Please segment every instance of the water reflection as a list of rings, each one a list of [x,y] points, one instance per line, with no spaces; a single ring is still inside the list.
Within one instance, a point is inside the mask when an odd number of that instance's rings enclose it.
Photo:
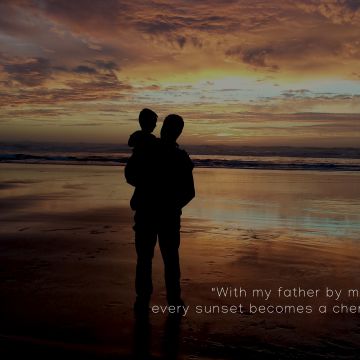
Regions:
[[[269,229],[284,228],[302,233],[312,232],[318,232],[323,235],[357,237],[360,230],[360,189],[358,185],[360,174],[352,172],[272,171],[251,170],[205,169],[196,169],[195,174],[197,196],[190,207],[184,211],[184,216],[209,220],[218,223],[231,223],[243,229]]]
[[[152,348],[154,344],[160,342],[160,357],[156,356],[157,359],[175,360],[178,359],[179,353],[179,347],[181,331],[181,322],[182,316],[169,315],[166,319],[163,329],[162,336],[157,332],[153,331],[152,325],[148,316],[142,315],[140,316],[135,316],[134,327],[133,352],[133,358],[137,360],[144,360],[153,359],[154,349]]]

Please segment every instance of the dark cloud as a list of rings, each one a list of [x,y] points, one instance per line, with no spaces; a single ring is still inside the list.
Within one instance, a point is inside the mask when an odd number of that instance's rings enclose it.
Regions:
[[[21,11],[21,6],[25,6],[25,10],[29,5],[27,2],[13,1],[14,2],[6,1],[0,1],[0,31],[10,35],[21,36],[25,33],[30,31],[34,28],[34,24],[28,16],[27,17],[26,11]]]
[[[109,70],[120,70],[120,68],[118,64],[116,62],[112,61],[101,60],[97,60],[93,63],[100,69]]]
[[[65,116],[69,115],[70,111],[65,109],[61,107],[49,107],[45,108],[41,107],[35,107],[27,108],[23,109],[18,107],[3,109],[2,114],[3,119],[7,119],[7,120],[11,121],[15,118],[20,118],[25,120],[30,119],[34,121],[43,123],[45,119],[49,119],[55,121],[61,116]],[[2,102],[0,99],[0,105]],[[40,105],[43,106],[43,104]]]
[[[203,41],[198,38],[199,37],[193,36],[189,38],[191,39],[190,40],[193,46],[197,48],[200,48],[200,50],[203,46]]]
[[[141,90],[159,91],[162,90],[161,86],[160,86],[156,84],[152,84],[152,85],[142,87]]]
[[[312,94],[312,92],[310,90],[306,89],[298,89],[294,90],[290,89],[291,90],[284,91],[282,92],[282,96],[291,98],[298,97],[311,96]]]
[[[64,67],[54,67],[55,70],[66,72],[73,72],[78,74],[93,75],[97,74],[99,77],[108,76],[114,76],[113,73],[115,71],[119,71],[120,69],[119,65],[116,62],[112,61],[103,60],[99,59],[94,61],[87,60],[86,63],[91,65],[81,64],[71,69]]]
[[[257,67],[265,67],[270,68],[275,70],[279,67],[276,65],[269,65],[267,61],[267,59],[268,55],[272,53],[274,51],[270,48],[253,48],[255,49],[251,49],[245,50],[242,56],[243,61],[248,64],[253,65]]]
[[[226,56],[234,58],[240,60],[245,63],[255,67],[267,68],[271,70],[278,70],[278,65],[269,63],[269,55],[273,53],[273,48],[252,48],[244,49],[240,46],[236,46],[229,49],[225,52]]]
[[[108,99],[118,99],[123,97],[133,89],[131,85],[122,82],[113,77],[113,78],[108,77],[102,80],[98,79],[91,81],[82,82],[78,81],[69,81],[65,83],[66,88],[53,88],[37,87],[30,89],[17,89],[16,91],[8,92],[0,89],[0,105],[4,106],[10,103],[14,105],[37,104],[47,104],[51,105],[65,102],[80,101],[92,101]]]
[[[180,37],[177,37],[177,43],[179,44],[180,48],[183,48],[186,42],[186,37],[182,36],[178,36]]]
[[[280,39],[272,39],[271,37],[267,43],[257,47],[249,46],[246,44],[241,44],[230,47],[224,51],[225,56],[233,60],[250,65],[255,68],[259,68],[274,71],[285,69],[290,69],[295,72],[300,72],[325,71],[329,69],[339,69],[343,68],[342,61],[356,61],[360,60],[360,56],[359,43],[355,33],[349,32],[345,42],[342,33],[334,34],[331,38],[328,34],[320,32],[315,34],[310,34],[305,31],[292,36],[285,35]]]
[[[315,13],[319,14],[331,22],[335,24],[355,24],[359,22],[360,16],[360,2],[357,0],[334,0],[330,1],[326,0],[309,0],[305,1],[299,1],[296,5],[300,8],[304,10],[308,13]]]
[[[76,73],[83,74],[96,74],[97,72],[97,70],[95,68],[84,65],[80,65],[75,68],[72,70]]]
[[[131,24],[141,31],[146,33],[155,34],[162,34],[172,32],[176,32],[196,30],[207,32],[223,32],[227,31],[231,28],[233,29],[239,27],[239,23],[233,17],[227,16],[209,16],[204,14],[199,16],[190,11],[186,14],[180,15],[168,14],[156,15],[151,18],[151,9],[148,9],[149,13],[141,19],[131,18],[129,19]],[[174,13],[176,14],[176,8]]]
[[[350,9],[355,12],[356,11],[360,8],[360,2],[357,0],[345,0],[344,3],[344,5],[348,7]]]
[[[18,87],[28,87],[30,88],[44,85],[49,80],[58,84],[63,82],[62,78],[64,74],[71,75],[76,84],[77,79],[82,82],[88,76],[90,81],[117,82],[117,78],[113,71],[120,69],[116,62],[99,59],[94,61],[87,61],[88,64],[80,64],[74,67],[70,67],[61,65],[54,65],[49,59],[43,58],[11,58],[0,53],[0,86],[15,89]]]
[[[138,21],[133,23],[136,27],[136,28],[143,32],[153,34],[166,33],[175,31],[181,29],[184,25],[170,21],[160,20],[155,21],[149,20],[151,21],[144,20],[146,21]]]
[[[102,31],[121,24],[121,21],[123,17],[129,9],[125,1],[109,0],[104,1],[100,0],[78,0],[74,1],[58,0],[44,0],[36,8],[41,10],[45,15],[60,23],[64,23],[71,26],[74,30],[82,31],[86,29],[90,32]]]
[[[48,79],[52,72],[49,60],[42,58],[36,58],[32,59],[29,59],[23,62],[4,63],[3,67],[4,71],[5,71],[10,79],[19,83],[30,87],[37,86],[41,85]]]

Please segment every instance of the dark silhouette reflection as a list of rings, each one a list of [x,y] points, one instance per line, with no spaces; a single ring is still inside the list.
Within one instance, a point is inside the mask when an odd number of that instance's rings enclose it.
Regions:
[[[178,358],[181,329],[181,323],[182,317],[180,316],[168,315],[165,325],[162,349],[164,359],[174,360]]]
[[[134,308],[137,313],[144,313],[148,312],[151,295],[153,290],[152,281],[152,262],[155,246],[158,238],[164,264],[167,295],[167,301],[169,305],[184,305],[181,298],[179,252],[180,240],[180,219],[183,207],[187,205],[193,198],[195,194],[192,172],[193,164],[186,152],[180,149],[176,141],[182,132],[184,125],[183,119],[178,115],[168,115],[165,119],[161,131],[161,139],[156,139],[151,133],[156,124],[157,115],[149,109],[145,109],[140,113],[139,120],[142,130],[136,132],[130,136],[129,145],[133,147],[133,153],[126,166],[125,171],[127,182],[135,187],[130,204],[135,213],[135,244],[137,255],[136,280],[135,284],[137,297],[135,303]]]
[[[151,351],[150,353],[151,345],[151,325],[149,319],[149,317],[145,315],[145,316],[135,316],[134,328],[133,351],[133,358],[137,360],[142,360],[151,359]]]
[[[152,355],[152,343],[157,341],[152,338],[153,334],[152,327],[148,316],[135,316],[134,329],[133,352],[133,358],[137,360],[146,360],[155,358],[159,358]],[[161,348],[160,347],[160,359],[169,360],[178,360],[181,329],[181,323],[182,317],[175,315],[169,315],[166,319],[160,344]]]

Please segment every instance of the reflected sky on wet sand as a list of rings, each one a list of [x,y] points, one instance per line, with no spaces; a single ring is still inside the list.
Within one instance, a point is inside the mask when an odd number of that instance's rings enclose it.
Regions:
[[[205,220],[225,225],[230,229],[252,229],[256,230],[275,229],[285,229],[304,235],[320,235],[356,238],[360,229],[360,174],[355,172],[247,170],[225,169],[195,169],[194,174],[196,189],[196,198],[183,210],[184,218]],[[55,212],[81,211],[101,207],[122,207],[128,209],[132,188],[125,181],[122,167],[51,165],[2,164],[0,176],[0,194],[3,206],[8,210],[8,217],[11,209],[24,211]]]
[[[274,171],[223,169],[196,169],[195,174],[197,196],[189,208],[184,211],[185,216],[209,220],[219,223],[226,222],[228,226],[249,229],[267,229],[284,228],[305,234],[319,233],[327,235],[356,237],[360,229],[360,190],[359,186],[360,174],[353,172],[287,171]]]

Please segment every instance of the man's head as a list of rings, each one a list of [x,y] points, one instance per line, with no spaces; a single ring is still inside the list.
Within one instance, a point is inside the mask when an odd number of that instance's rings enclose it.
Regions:
[[[167,142],[175,142],[182,132],[184,126],[184,122],[181,116],[174,114],[169,114],[164,120],[161,130],[161,139]]]
[[[146,108],[145,108],[140,112],[139,117],[139,122],[140,126],[143,131],[151,133],[154,129],[156,127],[157,117],[158,117],[156,113],[150,109]]]

